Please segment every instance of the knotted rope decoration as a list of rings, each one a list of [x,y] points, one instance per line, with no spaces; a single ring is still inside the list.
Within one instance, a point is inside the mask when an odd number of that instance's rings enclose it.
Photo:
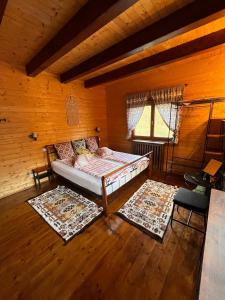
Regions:
[[[78,125],[79,123],[79,111],[77,101],[76,101],[74,96],[67,96],[65,102],[66,112],[67,120],[67,124],[70,126]]]

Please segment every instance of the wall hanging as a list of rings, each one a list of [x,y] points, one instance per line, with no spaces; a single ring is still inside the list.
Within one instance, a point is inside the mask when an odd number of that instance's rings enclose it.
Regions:
[[[67,96],[65,102],[66,113],[67,119],[67,124],[70,126],[78,125],[79,123],[79,111],[78,104],[74,96]]]

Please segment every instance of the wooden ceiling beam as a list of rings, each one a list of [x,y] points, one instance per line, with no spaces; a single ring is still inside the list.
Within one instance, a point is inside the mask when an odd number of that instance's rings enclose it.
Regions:
[[[0,0],[0,25],[1,25],[5,10],[8,0]]]
[[[223,29],[186,43],[180,45],[151,56],[117,69],[106,73],[102,75],[95,77],[85,81],[84,84],[86,88],[92,87],[126,77],[140,72],[147,71],[153,68],[179,60],[192,55],[200,51],[206,50],[211,48],[217,46],[221,45],[225,43],[225,29]]]
[[[27,63],[26,67],[27,75],[32,76],[36,75],[45,69],[57,60],[79,44],[105,25],[138,1],[139,0],[94,0],[89,0],[67,23],[31,60]]]
[[[130,36],[87,60],[73,67],[60,75],[61,82],[68,82],[72,80],[77,79],[87,74],[125,58],[130,56],[145,49],[179,35],[190,30],[198,27],[201,25],[218,18],[218,15],[224,15],[225,9],[225,0],[196,0],[171,14],[139,31]]]

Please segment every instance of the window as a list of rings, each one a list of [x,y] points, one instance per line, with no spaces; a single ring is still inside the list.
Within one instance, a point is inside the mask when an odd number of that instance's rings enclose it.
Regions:
[[[134,136],[139,137],[145,137],[163,139],[168,138],[168,133],[170,138],[174,137],[173,136],[173,132],[171,131],[163,120],[157,108],[154,104],[151,104],[144,107],[143,113],[134,131]]]
[[[151,113],[151,105],[147,106],[145,106],[144,109],[143,113],[135,129],[135,136],[143,136],[148,137],[150,135]]]

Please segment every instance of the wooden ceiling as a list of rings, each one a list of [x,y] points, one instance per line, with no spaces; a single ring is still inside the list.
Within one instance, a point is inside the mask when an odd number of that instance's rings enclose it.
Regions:
[[[0,28],[0,60],[15,65],[27,65],[31,60],[56,34],[81,8],[88,4],[88,0],[65,1],[61,0],[8,0],[4,16]],[[139,0],[137,1],[127,1],[127,7],[123,10],[112,20],[92,34],[67,53],[59,58],[44,70],[59,75],[67,71],[73,67],[81,63],[139,31],[194,1],[188,0]],[[173,37],[162,41],[148,47],[144,47],[138,53],[134,53],[128,57],[124,58],[80,77],[85,80],[116,69],[131,63],[182,44],[225,28],[225,12],[221,9],[219,13],[187,31],[181,32]]]
[[[191,0],[169,0],[165,1],[145,0],[139,0],[138,2],[108,24],[85,41],[49,68],[53,73],[61,73],[66,71],[71,68],[71,65],[76,65],[117,43],[134,33],[140,30],[166,16],[178,9],[191,2]]]
[[[33,57],[35,53],[46,44],[65,23],[69,20],[73,13],[79,10],[88,0],[65,0],[67,1],[57,0],[8,0],[8,1],[3,19],[0,29],[0,60],[13,64],[25,66],[28,61]]]

